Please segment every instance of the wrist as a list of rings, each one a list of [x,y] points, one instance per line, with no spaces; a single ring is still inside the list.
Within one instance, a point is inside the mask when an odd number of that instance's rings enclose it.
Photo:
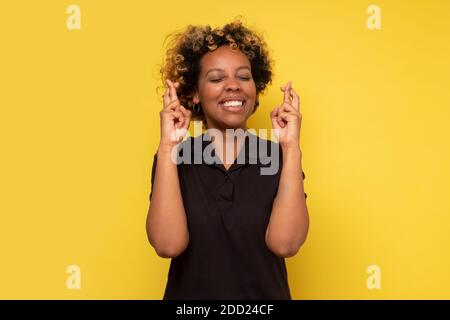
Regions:
[[[285,154],[301,154],[302,153],[299,145],[281,145],[282,152]]]
[[[174,147],[176,147],[176,145],[175,145],[160,143],[157,149],[157,153],[163,155],[170,155]]]
[[[287,160],[288,159],[299,159],[300,163],[302,160],[302,152],[299,146],[293,146],[291,147],[283,147],[282,150],[283,159]]]

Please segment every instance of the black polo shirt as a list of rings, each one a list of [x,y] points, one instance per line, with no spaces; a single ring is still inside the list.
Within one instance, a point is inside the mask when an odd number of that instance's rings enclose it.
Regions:
[[[187,248],[178,256],[171,260],[167,283],[163,299],[291,299],[287,273],[284,258],[276,256],[266,246],[265,235],[271,212],[274,199],[277,193],[282,166],[282,154],[279,144],[259,137],[246,130],[245,142],[233,164],[227,171],[213,150],[211,154],[215,157],[216,163],[208,164],[202,161],[202,155],[206,147],[212,143],[207,132],[196,137],[190,137],[182,142],[178,154],[179,158],[189,154],[190,163],[177,164],[178,173],[184,208],[186,213],[190,239]],[[273,150],[277,150],[279,167],[275,174],[261,174],[261,168],[271,166],[268,162],[272,157]],[[250,137],[266,145],[267,156],[249,153]],[[155,153],[152,170],[151,181],[153,187],[157,157]],[[195,148],[196,142],[201,148]]]

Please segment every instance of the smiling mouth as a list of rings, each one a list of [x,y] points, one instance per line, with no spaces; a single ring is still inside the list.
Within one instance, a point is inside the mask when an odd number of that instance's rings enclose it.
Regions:
[[[220,103],[219,104],[220,107],[228,109],[242,109],[245,105],[246,100],[234,100],[232,101],[228,101]]]

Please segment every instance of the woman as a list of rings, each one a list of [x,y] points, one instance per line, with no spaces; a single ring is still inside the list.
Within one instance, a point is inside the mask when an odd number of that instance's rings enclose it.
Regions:
[[[149,241],[159,256],[172,259],[164,299],[291,299],[284,258],[294,256],[306,239],[309,223],[304,190],[299,139],[301,116],[299,109],[299,98],[289,81],[282,89],[284,96],[282,104],[270,113],[273,127],[278,133],[278,143],[260,138],[248,132],[246,122],[258,106],[258,97],[271,82],[272,62],[263,38],[237,20],[220,28],[188,26],[186,30],[173,36],[161,72],[166,88],[163,98],[163,108],[160,113],[161,129],[160,142],[153,161],[151,200],[147,218],[147,233]],[[271,175],[262,175],[260,170],[264,165],[263,156],[251,157],[250,138],[255,138],[279,154],[280,170]],[[184,155],[192,156],[190,163],[175,163],[171,157],[172,148],[182,145],[194,145],[200,141],[201,152],[183,150]],[[189,138],[182,142],[192,119],[201,119],[206,133],[196,138]],[[211,146],[217,163],[195,162],[204,155],[207,148]],[[236,140],[228,134],[230,129],[246,131],[245,135]]]

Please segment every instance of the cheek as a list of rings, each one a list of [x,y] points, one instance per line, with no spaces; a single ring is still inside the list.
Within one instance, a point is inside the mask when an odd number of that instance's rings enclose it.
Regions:
[[[210,101],[214,102],[218,100],[221,96],[223,93],[223,86],[220,84],[211,84],[209,85],[205,85],[204,88],[203,93],[203,97],[204,101]]]
[[[254,98],[256,97],[256,86],[254,82],[252,80],[252,82],[247,84],[245,87],[246,93],[250,96]]]

